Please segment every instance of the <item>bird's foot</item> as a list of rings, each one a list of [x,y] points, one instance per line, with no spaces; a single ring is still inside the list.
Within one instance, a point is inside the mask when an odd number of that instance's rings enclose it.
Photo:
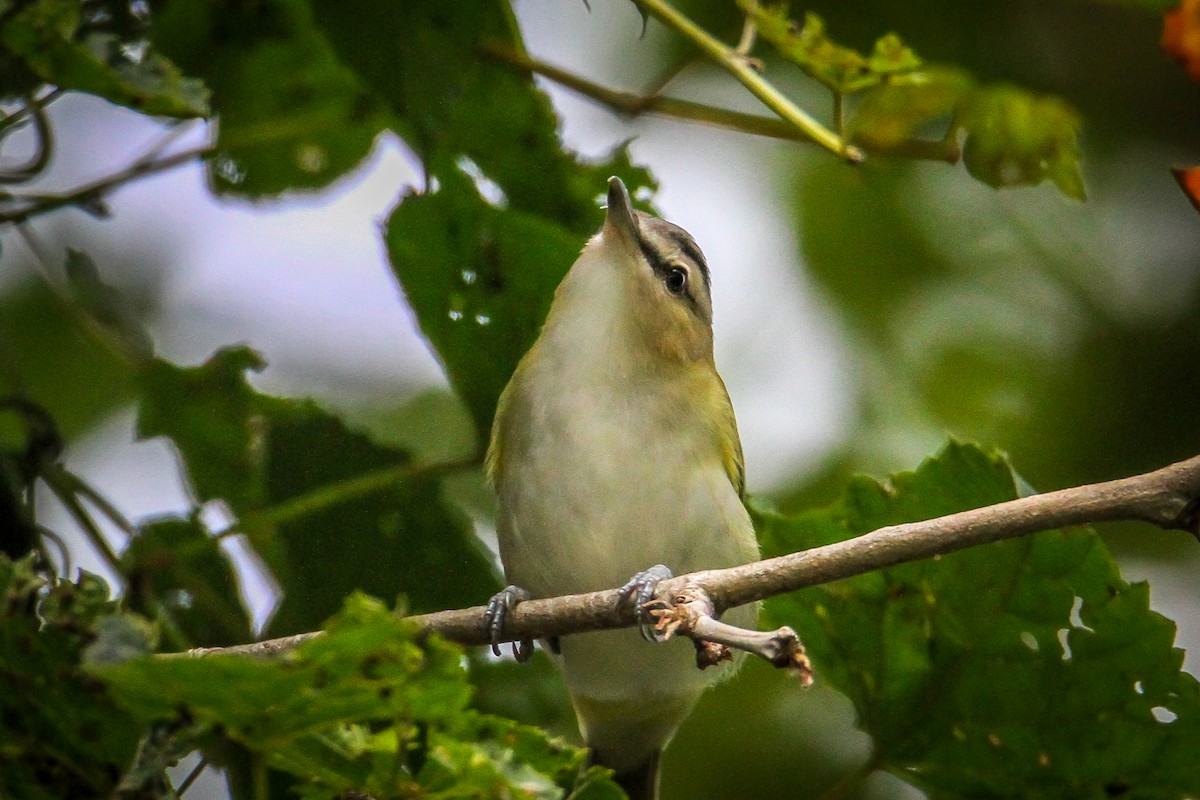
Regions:
[[[648,606],[654,602],[658,585],[663,581],[674,577],[672,571],[664,565],[657,564],[644,571],[637,573],[619,590],[621,602],[634,601],[639,630],[643,638],[649,641],[657,641],[653,631],[654,619]]]
[[[485,612],[485,623],[490,633],[492,653],[497,656],[501,655],[500,645],[503,638],[508,617],[522,601],[531,599],[531,595],[525,590],[515,585],[509,585],[492,597],[487,604]],[[517,662],[526,662],[533,653],[533,642],[529,639],[512,642],[512,653]]]

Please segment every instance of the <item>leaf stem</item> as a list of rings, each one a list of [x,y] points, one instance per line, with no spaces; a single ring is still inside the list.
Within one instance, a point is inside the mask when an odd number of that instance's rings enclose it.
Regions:
[[[814,141],[848,162],[859,163],[865,159],[865,152],[848,143],[797,106],[752,68],[745,57],[712,36],[664,0],[634,0],[638,7],[681,34],[727,71],[779,117],[799,130]]]
[[[236,524],[219,536],[250,531],[265,526],[281,525],[297,519],[384,489],[407,480],[437,476],[477,466],[482,462],[478,454],[468,458],[455,461],[436,463],[407,463],[382,468],[353,477],[327,484],[269,507],[249,512]]]
[[[860,786],[867,776],[877,768],[876,758],[873,754],[871,759],[842,777],[820,795],[818,800],[843,800],[851,795]]]
[[[100,511],[104,516],[130,536],[136,535],[136,527],[110,502],[89,484],[77,475],[64,469],[60,469],[59,477],[72,492],[81,495]]]
[[[255,752],[252,756],[251,770],[252,774],[252,791],[254,800],[270,800],[269,781],[269,774],[264,756]]]
[[[0,184],[11,184],[27,182],[42,172],[50,161],[53,154],[54,137],[45,112],[45,102],[31,95],[25,97],[25,108],[32,120],[36,138],[34,152],[27,163],[0,168]],[[22,118],[19,111],[0,123],[0,136],[4,135],[3,130]]]
[[[71,486],[65,485],[62,476],[66,470],[59,469],[44,471],[42,477],[45,483],[64,506],[88,539],[114,573],[124,579],[124,571],[119,557],[98,526],[85,509]]]
[[[24,244],[33,257],[32,271],[37,279],[41,281],[53,299],[76,324],[86,336],[123,366],[133,367],[137,360],[127,349],[123,342],[108,329],[102,325],[75,300],[66,288],[50,274],[56,269],[45,248],[29,225],[23,221],[16,223],[16,229]]]
[[[208,766],[208,760],[202,756],[196,765],[176,790],[176,794],[181,797],[190,789],[193,784]]]
[[[187,163],[212,156],[217,151],[213,145],[206,145],[148,161],[138,161],[129,167],[62,194],[36,195],[21,197],[27,202],[22,206],[10,211],[0,212],[0,224],[20,224],[34,217],[69,206],[77,206],[100,197],[110,190],[141,177],[169,170]]]

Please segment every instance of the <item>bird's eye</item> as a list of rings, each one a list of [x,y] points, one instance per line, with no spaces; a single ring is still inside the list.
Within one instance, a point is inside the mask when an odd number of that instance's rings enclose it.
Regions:
[[[686,290],[688,279],[688,273],[686,269],[679,267],[672,267],[667,272],[664,278],[664,284],[668,291],[676,295],[681,295]]]

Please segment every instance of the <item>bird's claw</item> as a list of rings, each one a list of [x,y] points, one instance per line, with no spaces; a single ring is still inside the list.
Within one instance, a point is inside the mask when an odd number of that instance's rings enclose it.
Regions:
[[[509,585],[490,598],[485,610],[485,623],[490,633],[492,653],[497,656],[501,655],[500,645],[503,638],[508,617],[522,601],[531,599],[531,594],[515,585]],[[513,655],[518,662],[527,661],[532,654],[533,646],[532,640],[525,639],[511,643]]]
[[[648,607],[654,602],[658,585],[663,581],[674,577],[672,571],[664,565],[657,564],[644,571],[637,573],[623,586],[618,590],[622,602],[633,600],[638,621],[638,628],[643,638],[648,641],[657,641],[653,629],[654,619]]]

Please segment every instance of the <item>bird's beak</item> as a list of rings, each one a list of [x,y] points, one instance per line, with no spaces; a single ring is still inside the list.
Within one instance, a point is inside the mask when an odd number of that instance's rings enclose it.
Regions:
[[[611,237],[621,241],[626,246],[636,249],[639,238],[638,227],[633,207],[627,190],[620,178],[613,176],[608,181],[607,213],[603,231],[606,239]]]

